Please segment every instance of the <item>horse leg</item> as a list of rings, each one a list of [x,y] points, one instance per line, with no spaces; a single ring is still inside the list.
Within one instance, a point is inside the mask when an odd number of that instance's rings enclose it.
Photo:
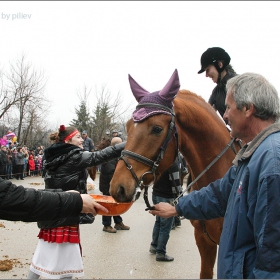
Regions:
[[[201,264],[200,279],[212,279],[213,277],[213,271],[216,259],[217,251],[217,244],[210,240],[208,236],[204,233],[200,222],[198,221],[192,221],[192,223],[195,229],[194,230],[194,234],[196,241],[197,246],[200,253],[201,260]]]

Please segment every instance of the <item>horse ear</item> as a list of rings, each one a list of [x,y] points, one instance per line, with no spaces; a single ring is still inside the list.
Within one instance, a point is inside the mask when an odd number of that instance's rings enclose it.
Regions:
[[[137,101],[138,102],[145,96],[148,94],[149,94],[149,92],[143,88],[129,75],[128,74],[130,86],[133,94]]]
[[[180,88],[180,83],[177,69],[176,68],[168,82],[163,89],[159,92],[159,96],[164,99],[170,101],[174,99],[178,92]]]

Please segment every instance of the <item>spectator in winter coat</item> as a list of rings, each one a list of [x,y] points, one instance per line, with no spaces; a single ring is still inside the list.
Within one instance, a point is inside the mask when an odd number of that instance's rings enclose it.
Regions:
[[[15,167],[16,165],[15,176],[18,181],[20,177],[21,180],[24,180],[23,175],[24,177],[24,161],[25,155],[22,150],[22,147],[18,147],[17,149],[17,153],[15,155]]]
[[[3,145],[1,146],[0,155],[0,176],[2,179],[6,179],[6,172],[8,160],[7,155],[7,147]]]
[[[6,177],[7,180],[12,179],[13,179],[12,174],[12,169],[13,165],[12,158],[12,152],[10,148],[7,148],[7,162]]]
[[[99,189],[103,194],[104,195],[110,195],[109,192],[110,186],[110,182],[113,176],[118,160],[119,159],[115,159],[101,165],[101,166],[99,182]],[[114,219],[115,224],[114,228],[111,226],[112,216],[102,216],[103,231],[110,233],[116,233],[118,229],[119,230],[128,230],[131,228],[128,226],[124,225],[123,220],[121,216],[113,216],[113,221]],[[116,144],[120,144],[123,140],[119,137],[114,137],[111,142],[111,146],[115,146]]]
[[[39,175],[39,171],[40,163],[39,156],[35,156],[34,163],[35,163],[35,167],[34,176],[38,176]]]
[[[94,149],[94,144],[91,138],[89,137],[88,136],[87,131],[83,131],[82,133],[82,137],[84,141],[83,143],[83,147],[85,151],[89,151],[92,152],[96,149]]]
[[[34,177],[35,167],[35,163],[32,153],[29,157],[28,164],[31,178],[32,177]]]

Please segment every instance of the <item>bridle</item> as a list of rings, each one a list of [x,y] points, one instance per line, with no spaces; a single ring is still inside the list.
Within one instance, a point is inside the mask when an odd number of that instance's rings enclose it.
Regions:
[[[162,160],[167,147],[173,136],[173,131],[175,130],[174,134],[176,138],[177,147],[176,151],[178,154],[178,136],[177,129],[175,123],[175,114],[174,110],[167,107],[163,105],[151,103],[144,103],[136,105],[136,109],[147,107],[159,108],[165,111],[170,113],[172,117],[171,119],[166,137],[161,147],[158,155],[156,160],[154,161],[139,154],[132,152],[128,150],[123,150],[121,154],[120,160],[123,160],[127,168],[131,173],[137,185],[135,197],[136,201],[139,197],[142,189],[144,189],[144,198],[147,208],[144,210],[153,210],[155,206],[151,206],[148,199],[148,189],[149,185],[144,185],[144,177],[148,174],[152,174],[155,182],[156,178],[156,172],[161,160]],[[128,161],[127,158],[130,158],[142,163],[150,167],[151,169],[145,172],[138,178],[132,166]]]

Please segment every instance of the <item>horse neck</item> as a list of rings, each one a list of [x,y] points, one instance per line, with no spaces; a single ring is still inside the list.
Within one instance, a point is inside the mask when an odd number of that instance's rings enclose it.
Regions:
[[[194,116],[192,111],[192,116],[188,118],[185,109],[185,114],[176,114],[176,124],[178,129],[180,150],[184,156],[195,178],[217,157],[230,141],[230,136],[224,124],[214,117],[211,112],[207,116],[207,121],[201,121],[201,116],[198,114]],[[211,169],[205,173],[198,182],[197,186],[200,188],[219,178],[221,178],[232,164],[234,154],[230,148],[224,156],[219,159]]]

